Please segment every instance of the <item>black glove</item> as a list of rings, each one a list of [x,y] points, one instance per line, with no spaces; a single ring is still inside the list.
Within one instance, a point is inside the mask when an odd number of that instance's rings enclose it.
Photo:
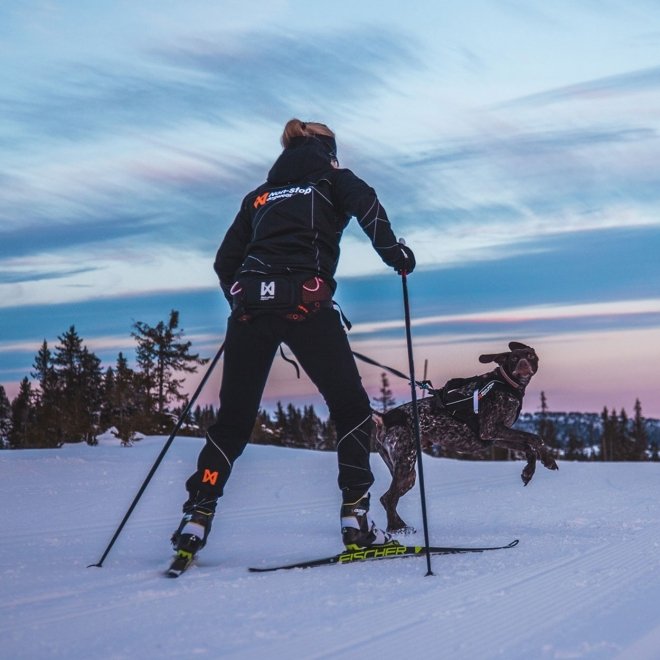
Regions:
[[[411,249],[407,246],[401,243],[397,245],[399,252],[395,258],[392,266],[400,276],[405,271],[406,275],[412,273],[416,264],[415,256]]]

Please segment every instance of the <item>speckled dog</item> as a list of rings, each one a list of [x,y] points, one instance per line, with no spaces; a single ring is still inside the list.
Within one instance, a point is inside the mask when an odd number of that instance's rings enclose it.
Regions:
[[[451,379],[442,389],[433,391],[433,396],[418,401],[422,449],[426,452],[435,446],[460,453],[477,453],[496,446],[524,453],[527,461],[520,477],[526,486],[534,475],[537,458],[549,470],[558,470],[557,464],[539,435],[511,428],[519,416],[525,389],[538,368],[538,358],[533,348],[517,342],[510,342],[508,352],[479,356],[480,363],[496,362],[498,367],[490,372],[470,378]],[[392,476],[390,487],[380,499],[387,513],[388,531],[403,533],[412,531],[397,513],[398,500],[414,485],[416,477],[416,446],[411,401],[383,414],[373,413],[376,424],[376,445]]]

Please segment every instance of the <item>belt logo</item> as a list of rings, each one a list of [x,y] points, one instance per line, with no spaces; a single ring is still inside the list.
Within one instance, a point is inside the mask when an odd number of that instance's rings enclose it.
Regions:
[[[205,469],[203,476],[202,483],[210,483],[213,487],[216,483],[218,478],[218,471],[211,472],[209,469]]]
[[[264,301],[274,299],[275,295],[275,281],[265,282],[265,281],[261,283],[260,300]]]

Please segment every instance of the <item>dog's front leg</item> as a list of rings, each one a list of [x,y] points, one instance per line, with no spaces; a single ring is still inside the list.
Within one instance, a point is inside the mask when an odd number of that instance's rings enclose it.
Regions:
[[[543,440],[537,435],[523,431],[511,429],[502,424],[500,424],[491,429],[486,430],[492,437],[486,438],[481,432],[484,439],[492,439],[493,443],[497,446],[515,451],[524,452],[527,462],[521,473],[521,478],[525,486],[530,482],[533,477],[535,472],[537,459],[541,459],[548,468],[541,452],[543,445]],[[555,464],[555,468],[549,469],[557,469]]]
[[[542,445],[539,449],[539,457],[543,464],[547,469],[554,470],[558,470],[559,468],[554,457],[546,445],[542,443]]]
[[[497,438],[492,442],[495,446],[514,451],[515,452],[524,452],[527,462],[521,473],[521,478],[525,487],[528,484],[534,476],[536,468],[537,458],[536,452],[528,445],[524,443]]]

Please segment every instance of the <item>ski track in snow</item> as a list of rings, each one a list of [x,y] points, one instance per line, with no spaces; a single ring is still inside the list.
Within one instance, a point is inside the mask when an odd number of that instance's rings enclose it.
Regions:
[[[133,448],[72,446],[50,451],[0,452],[0,493],[9,515],[0,543],[0,638],[3,658],[93,658],[172,657],[363,659],[400,655],[450,659],[611,658],[637,660],[660,658],[660,503],[657,496],[660,464],[560,464],[559,473],[539,469],[532,483],[523,489],[519,476],[522,463],[463,462],[425,458],[430,535],[433,545],[500,545],[520,537],[517,548],[480,554],[431,557],[434,575],[427,577],[424,557],[252,575],[245,568],[329,555],[340,549],[335,454],[250,446],[239,463],[221,504],[209,544],[190,571],[175,581],[161,576],[171,555],[167,540],[178,520],[185,478],[191,470],[200,444],[195,440],[175,443],[102,568],[85,568],[98,560],[162,445],[163,438],[148,438]],[[401,501],[400,513],[420,531],[403,542],[422,543],[419,495],[417,487]],[[387,486],[389,476],[376,455],[372,510],[377,520],[385,520],[377,499]]]
[[[650,564],[643,554],[656,534],[647,534],[632,542],[616,544],[611,547],[593,549],[579,556],[572,556],[547,563],[541,568],[533,566],[519,572],[504,571],[487,579],[482,576],[442,591],[442,612],[437,612],[438,594],[434,592],[420,596],[409,597],[393,606],[375,608],[359,618],[365,630],[361,636],[354,636],[350,641],[337,643],[334,633],[323,639],[316,633],[296,640],[295,646],[288,640],[281,648],[269,646],[268,651],[275,657],[284,657],[288,652],[295,657],[323,658],[372,656],[380,657],[395,645],[404,644],[409,651],[431,649],[439,646],[447,657],[506,657],[525,641],[543,631],[560,630],[563,621],[611,603],[616,603],[619,590],[626,584],[657,572],[658,562]],[[594,571],[614,576],[596,588],[588,589],[586,577],[581,588],[575,589],[576,580]],[[439,636],[438,629],[443,619],[460,612],[464,614]],[[617,570],[623,563],[627,564],[626,573],[617,575]],[[309,649],[315,646],[323,648],[322,652],[309,654]],[[376,636],[371,632],[375,627],[387,630]],[[510,601],[507,607],[499,607],[502,599]],[[629,561],[630,555],[638,553],[635,561]],[[567,573],[573,580],[565,584]],[[436,571],[443,568],[436,561]],[[542,622],[537,621],[542,612]]]

